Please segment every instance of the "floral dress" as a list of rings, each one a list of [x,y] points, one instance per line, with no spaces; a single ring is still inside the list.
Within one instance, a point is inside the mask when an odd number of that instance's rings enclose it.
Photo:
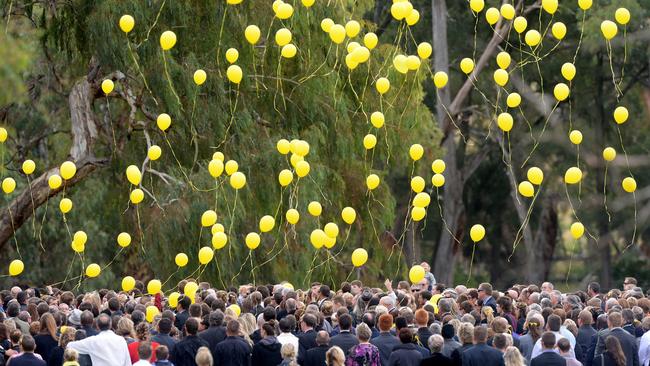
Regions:
[[[367,343],[363,343],[355,346],[351,348],[346,359],[345,366],[381,366],[380,356],[379,349],[375,346],[371,344]]]

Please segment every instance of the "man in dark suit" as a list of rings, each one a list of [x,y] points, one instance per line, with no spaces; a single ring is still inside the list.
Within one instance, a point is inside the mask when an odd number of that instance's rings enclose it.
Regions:
[[[189,317],[189,313],[188,310],[191,304],[191,299],[186,296],[182,296],[178,299],[177,308],[177,313],[175,319],[174,326],[180,330],[184,329],[185,323]]]
[[[596,357],[605,351],[605,339],[609,336],[613,336],[619,340],[621,347],[626,358],[626,366],[639,366],[638,348],[635,337],[630,334],[622,328],[623,322],[622,313],[615,311],[611,311],[608,316],[607,320],[609,329],[599,334],[594,354]]]
[[[80,313],[80,321],[81,329],[85,331],[87,337],[94,336],[98,334],[99,333],[95,328],[93,324],[94,324],[94,317],[92,312],[88,310],[86,310]]]
[[[308,350],[303,354],[299,358],[299,364],[303,366],[320,366],[325,365],[326,361],[326,352],[330,349],[329,342],[330,341],[329,334],[325,331],[319,331],[315,339],[317,346]]]
[[[209,348],[212,349],[217,346],[217,344],[224,340],[226,337],[226,330],[223,324],[224,313],[218,309],[215,311],[211,312],[208,319],[209,327],[197,335],[204,340],[209,344]]]
[[[161,318],[159,322],[157,327],[158,331],[156,335],[152,339],[153,341],[158,343],[167,347],[169,352],[171,353],[175,346],[178,341],[169,335],[172,328],[172,321],[168,318]]]
[[[186,336],[174,346],[174,348],[170,354],[170,361],[176,366],[194,366],[195,362],[194,359],[199,348],[208,346],[207,342],[197,336],[199,325],[198,319],[193,318],[185,320],[185,330]]]
[[[501,352],[491,347],[487,346],[486,342],[487,340],[487,328],[483,326],[476,326],[474,329],[474,346],[469,349],[462,354],[462,366],[505,366],[504,360]]]
[[[227,337],[215,347],[210,349],[213,356],[214,364],[222,366],[246,366],[251,364],[251,356],[252,350],[250,346],[243,338],[239,336],[240,332],[240,324],[236,320],[232,320],[227,323],[226,331]]]
[[[45,366],[46,362],[38,358],[34,353],[36,346],[34,339],[31,335],[27,334],[22,336],[20,347],[23,354],[19,356],[12,358],[10,364],[13,366]]]
[[[492,296],[492,285],[488,283],[481,283],[478,288],[478,299],[480,300],[481,306],[485,307],[486,306],[490,306],[496,313],[496,300]]]
[[[579,314],[578,319],[578,323],[579,327],[578,334],[576,338],[576,348],[580,348],[582,351],[582,357],[578,360],[584,364],[587,358],[587,352],[591,344],[592,337],[597,333],[592,325],[593,321],[593,316],[589,310],[582,310]]]
[[[317,339],[317,334],[314,328],[317,324],[318,321],[315,315],[307,313],[302,318],[300,324],[302,333],[298,335],[299,343],[299,353],[298,351],[299,360],[301,355],[305,354],[308,350],[317,346],[316,337]]]
[[[414,315],[416,325],[418,328],[416,333],[417,341],[419,345],[428,349],[429,348],[428,343],[429,338],[432,334],[428,327],[429,314],[426,310],[422,309],[418,309],[415,313],[415,317]]]
[[[554,332],[546,332],[541,336],[542,351],[539,355],[531,360],[531,366],[566,366],[566,360],[555,351],[556,338]]]
[[[343,314],[339,316],[338,322],[341,330],[339,334],[331,338],[330,345],[340,347],[346,355],[350,349],[354,346],[359,344],[358,340],[355,336],[351,334],[350,330],[352,325],[352,317],[348,314]]]
[[[429,347],[431,351],[431,356],[422,360],[420,366],[453,366],[454,364],[451,358],[445,356],[441,353],[444,343],[444,338],[440,335],[436,334],[429,337],[428,342]]]
[[[390,355],[395,347],[401,344],[398,338],[393,335],[390,331],[392,327],[393,319],[390,314],[384,314],[379,317],[378,324],[380,334],[369,342],[374,345],[379,349],[381,362],[382,366],[388,365]]]

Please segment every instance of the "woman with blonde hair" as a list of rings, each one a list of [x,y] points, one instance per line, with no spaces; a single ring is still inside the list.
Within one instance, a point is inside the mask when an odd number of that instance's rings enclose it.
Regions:
[[[254,345],[250,336],[257,328],[256,319],[254,315],[250,313],[242,313],[237,320],[240,324],[240,330],[241,334],[250,346]]]
[[[494,310],[489,306],[483,306],[481,310],[481,323],[484,324],[488,324],[488,328],[494,319]]]
[[[36,348],[35,352],[41,355],[43,360],[49,360],[51,353],[58,345],[58,341],[56,321],[51,313],[47,312],[42,315],[40,319],[40,329],[38,333],[34,338]]]
[[[135,337],[134,324],[132,320],[123,316],[117,323],[116,334],[124,338],[128,344],[135,342]]]
[[[326,353],[326,366],[344,366],[345,360],[345,356],[343,351],[340,347],[336,346],[332,346]]]
[[[509,346],[506,350],[504,354],[504,358],[505,366],[523,366],[525,365],[525,361],[523,357],[517,348],[512,346]]]
[[[213,358],[211,353],[209,349],[208,348],[203,346],[199,348],[195,357],[195,361],[197,366],[213,366]]]
[[[530,363],[532,356],[532,352],[535,345],[538,339],[540,339],[542,334],[544,330],[544,319],[541,314],[534,312],[536,313],[529,313],[525,323],[524,324],[524,329],[528,331],[525,335],[519,338],[519,348],[522,354],[527,361],[527,363]]]
[[[285,343],[281,348],[282,362],[277,366],[298,366],[296,361],[297,351],[295,348],[294,344],[290,343]]]

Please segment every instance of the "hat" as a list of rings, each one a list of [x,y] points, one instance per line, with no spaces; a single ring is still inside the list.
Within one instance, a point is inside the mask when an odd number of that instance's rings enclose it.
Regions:
[[[79,326],[81,325],[81,321],[80,318],[82,312],[78,309],[74,309],[70,314],[68,317],[68,323],[72,325]]]
[[[443,338],[448,339],[449,339],[453,338],[455,334],[455,330],[452,324],[448,323],[442,326],[441,334]]]

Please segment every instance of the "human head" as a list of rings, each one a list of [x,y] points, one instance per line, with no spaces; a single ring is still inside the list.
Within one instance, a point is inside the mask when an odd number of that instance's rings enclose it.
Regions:
[[[516,347],[510,346],[506,348],[503,358],[504,357],[505,365],[524,365],[525,363],[524,357],[521,354],[518,348]]]
[[[317,333],[316,340],[316,344],[320,346],[323,345],[328,345],[330,340],[329,334],[325,331],[320,331]]]
[[[608,326],[610,329],[618,327],[621,327],[623,324],[623,319],[621,313],[617,312],[610,312],[608,315]]]
[[[406,327],[401,329],[400,329],[398,333],[398,337],[401,343],[404,344],[412,343],[413,339],[413,335],[410,329]]]
[[[557,332],[559,331],[562,324],[562,322],[561,317],[555,314],[549,315],[549,316],[547,320],[547,330],[553,332]]]
[[[632,290],[633,288],[637,286],[637,282],[636,278],[632,277],[625,277],[624,282],[624,290],[627,291]]]
[[[159,360],[164,361],[162,360],[167,360],[169,356],[169,349],[164,345],[159,345],[155,351],[156,359]]]
[[[475,326],[473,330],[473,340],[474,344],[477,344],[486,343],[487,339],[487,328],[483,326]]]
[[[345,355],[343,351],[340,347],[336,346],[333,346],[327,351],[326,356],[326,364],[329,365],[343,365],[345,361]]]
[[[569,354],[571,351],[571,345],[568,339],[564,338],[562,338],[557,341],[557,346],[559,350],[562,355]]]
[[[281,348],[281,352],[282,358],[295,359],[297,351],[292,343],[284,343]]]
[[[173,324],[171,320],[167,318],[161,318],[158,323],[157,328],[158,326],[158,332],[162,334],[169,334],[171,331]]]
[[[74,362],[78,360],[79,355],[77,351],[71,348],[65,348],[64,355],[63,353],[63,358],[64,362]]]
[[[352,317],[348,314],[343,314],[339,316],[338,321],[340,329],[349,331],[351,329],[352,323]]]
[[[554,287],[552,283],[548,282],[544,282],[541,287],[541,290],[545,292],[549,292],[549,293],[553,291],[554,289]]]
[[[140,360],[148,360],[151,358],[152,354],[152,347],[151,342],[147,341],[140,341],[138,345],[138,356]]]
[[[461,324],[458,332],[459,334],[459,339],[462,344],[473,344],[474,325],[466,322]]]
[[[229,336],[238,336],[239,334],[240,328],[240,324],[238,321],[234,320],[230,320],[227,324],[226,330],[226,334]]]
[[[316,326],[318,321],[315,315],[308,313],[302,317],[301,321],[301,325],[303,332],[305,332],[312,329]]]
[[[361,343],[364,343],[369,341],[372,335],[372,333],[370,329],[367,324],[363,323],[360,323],[356,328],[356,334],[358,338]]]
[[[271,337],[275,336],[275,328],[273,324],[269,322],[262,324],[261,330],[262,334],[266,337]]]
[[[592,282],[588,284],[587,292],[590,297],[592,297],[596,296],[600,294],[600,284],[597,282]]]
[[[199,326],[199,321],[195,318],[188,318],[185,323],[185,330],[186,334],[191,335],[193,336],[197,334]]]
[[[492,285],[488,283],[481,283],[478,288],[477,290],[478,292],[478,296],[479,300],[483,300],[488,297],[492,295]]]
[[[98,318],[97,319],[97,326],[100,331],[107,331],[111,329],[111,318],[109,315],[105,314],[100,314]]]
[[[200,347],[197,352],[195,358],[195,362],[197,366],[212,366],[213,364],[213,359],[212,355],[210,351],[207,347]]]
[[[493,347],[502,352],[506,352],[505,351],[508,346],[508,340],[506,335],[501,333],[497,334],[493,337]]]
[[[26,334],[22,336],[22,337],[20,345],[21,350],[26,353],[33,353],[35,349],[36,346],[34,338],[30,335]]]
[[[392,327],[393,321],[393,317],[389,314],[384,314],[379,317],[379,319],[378,326],[380,331],[383,332],[389,332]]]
[[[444,340],[442,336],[437,334],[434,334],[428,338],[428,346],[432,354],[435,353],[440,353],[444,344]]]
[[[550,350],[554,349],[556,342],[556,338],[554,333],[549,331],[542,334],[541,341],[541,342],[543,349]]]

